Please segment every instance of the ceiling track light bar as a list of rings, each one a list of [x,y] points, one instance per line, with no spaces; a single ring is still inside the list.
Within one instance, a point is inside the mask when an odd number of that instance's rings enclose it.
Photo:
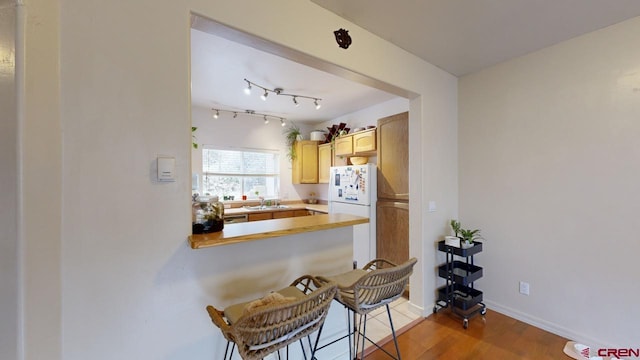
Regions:
[[[313,100],[316,109],[318,109],[322,106],[318,103],[323,99],[320,98],[303,95],[284,93],[282,88],[270,89],[255,83],[245,78],[244,81],[248,84],[244,91],[248,96],[251,92],[252,87],[256,87],[262,89],[263,93],[260,98],[265,102],[270,92],[271,93],[275,93],[276,95],[292,97],[293,102],[295,106],[299,106],[298,98],[301,98]]]
[[[269,118],[278,119],[283,127],[286,125],[286,118],[281,117],[272,115],[255,112],[254,110],[246,110],[242,111],[228,110],[212,108],[213,113],[212,117],[215,119],[219,119],[220,113],[226,113],[233,114],[233,118],[237,118],[239,114],[240,115],[246,115],[254,117],[259,117],[263,118],[265,124],[269,124]]]

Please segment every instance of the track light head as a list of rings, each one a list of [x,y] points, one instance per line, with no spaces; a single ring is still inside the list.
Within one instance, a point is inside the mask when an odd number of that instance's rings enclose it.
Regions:
[[[314,102],[316,110],[320,109],[321,108],[321,104],[318,103],[318,99],[314,99]]]
[[[286,125],[284,121],[285,120],[281,118],[280,120],[282,128],[283,127]]]
[[[237,118],[238,114],[237,112],[234,112],[233,118],[235,118],[233,119]]]
[[[214,119],[218,119],[219,117],[219,110],[215,110],[217,111],[213,114],[213,117]]]
[[[269,123],[269,121],[267,117],[265,116],[267,115],[263,116],[264,120],[264,123],[265,125]]]
[[[261,95],[261,99],[264,101],[266,101],[268,94],[267,90],[265,88],[263,95]]]
[[[293,98],[293,102],[296,107],[300,106],[299,105],[298,100],[297,102],[297,98],[295,95]]]

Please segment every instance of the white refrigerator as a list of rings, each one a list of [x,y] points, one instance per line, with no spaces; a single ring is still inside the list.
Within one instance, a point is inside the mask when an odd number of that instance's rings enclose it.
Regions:
[[[376,186],[377,178],[377,169],[376,164],[365,164],[363,165],[355,165],[331,167],[330,172],[328,203],[330,213],[345,213],[370,218],[369,223],[353,226],[353,257],[360,268],[376,256],[376,210],[377,190]]]

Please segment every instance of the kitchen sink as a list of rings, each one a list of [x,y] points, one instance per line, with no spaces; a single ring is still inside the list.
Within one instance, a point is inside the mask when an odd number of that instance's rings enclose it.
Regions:
[[[289,206],[285,205],[276,205],[268,206],[264,205],[262,206],[259,205],[255,206],[244,206],[245,209],[250,210],[267,210],[282,209],[286,209],[290,208]]]

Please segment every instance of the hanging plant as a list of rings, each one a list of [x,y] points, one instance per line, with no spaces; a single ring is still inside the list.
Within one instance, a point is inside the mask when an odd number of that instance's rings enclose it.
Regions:
[[[291,122],[291,125],[284,130],[283,133],[286,139],[286,143],[288,147],[288,151],[287,156],[290,161],[294,160],[296,156],[295,151],[295,142],[301,137],[301,133],[299,127]]]
[[[193,127],[192,125],[192,146],[194,149],[198,149],[198,146],[197,139],[193,133],[197,130],[197,127]]]

